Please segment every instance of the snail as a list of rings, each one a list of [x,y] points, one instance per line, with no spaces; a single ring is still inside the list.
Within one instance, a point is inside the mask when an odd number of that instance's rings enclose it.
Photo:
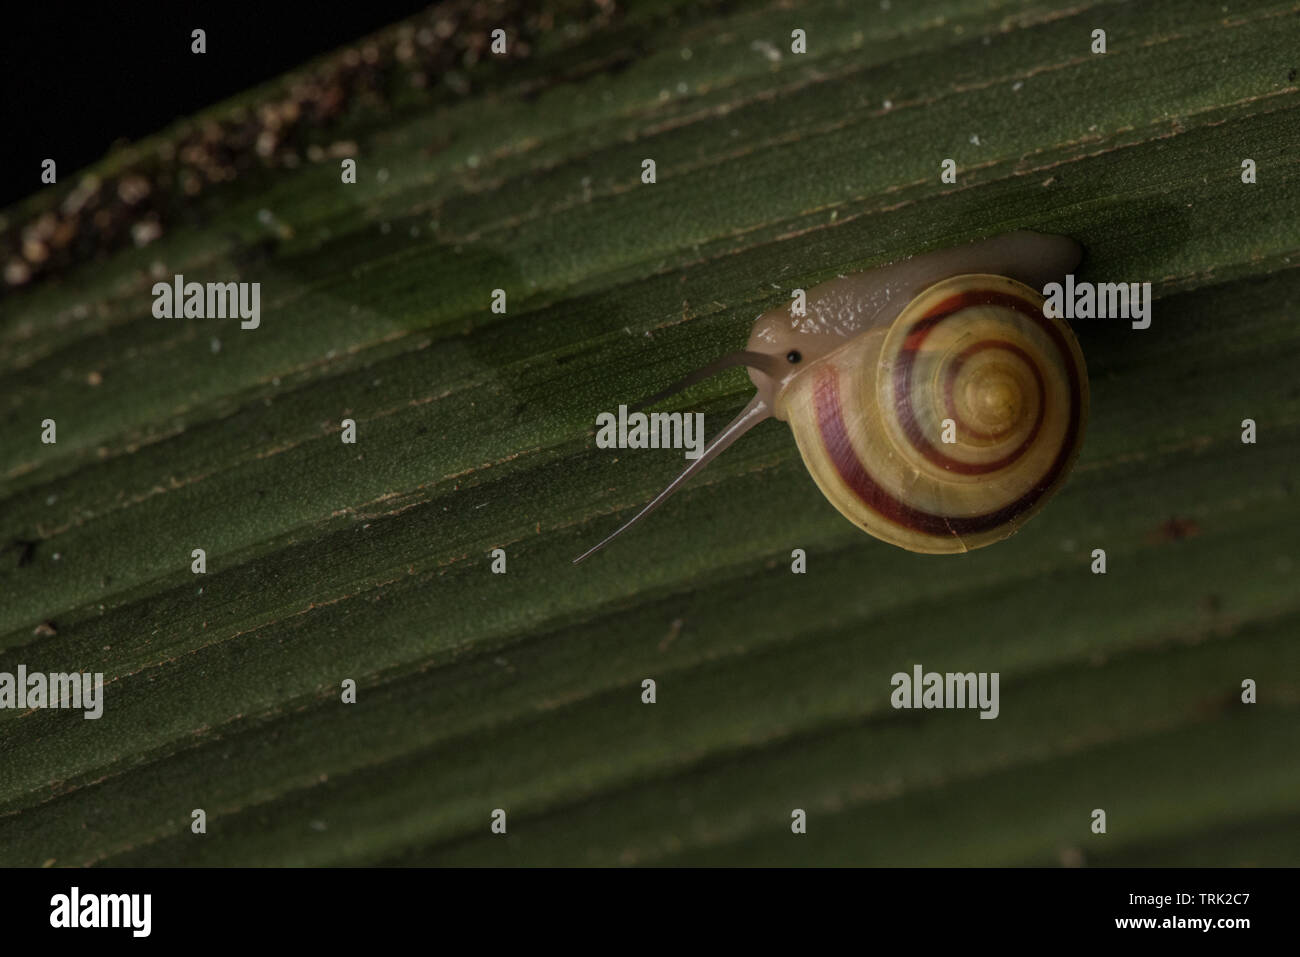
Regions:
[[[1083,353],[1066,322],[1044,315],[1041,287],[1073,270],[1083,251],[1070,237],[1018,231],[832,279],[809,290],[803,315],[785,305],[758,316],[745,349],[727,354],[633,407],[641,409],[727,368],[745,365],[758,393],[685,470],[625,524],[574,561],[579,563],[637,523],[746,432],[769,417],[788,422],[808,471],[826,498],[849,520],[878,539],[917,553],[964,553],[1007,538],[1039,510],[1064,481],[1079,452],[1087,419],[1088,385]]]

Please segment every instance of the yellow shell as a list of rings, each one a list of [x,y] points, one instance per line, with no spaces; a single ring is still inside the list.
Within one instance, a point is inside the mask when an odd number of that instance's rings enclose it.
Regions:
[[[1084,359],[1073,333],[1063,321],[1043,315],[1043,297],[1028,286],[1003,276],[967,273],[936,282],[914,297],[891,324],[862,332],[793,375],[776,399],[777,415],[790,423],[804,462],[825,496],[851,521],[877,538],[915,552],[956,554],[1007,538],[1036,512],[1065,479],[1082,443],[1087,418],[1088,386]]]

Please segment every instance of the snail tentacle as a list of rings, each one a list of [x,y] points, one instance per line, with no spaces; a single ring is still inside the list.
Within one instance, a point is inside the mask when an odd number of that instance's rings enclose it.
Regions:
[[[635,412],[640,411],[722,371],[737,366],[744,366],[757,369],[773,377],[781,375],[780,361],[774,356],[752,351],[740,350],[725,355],[703,367],[689,374],[677,382],[658,392],[637,402],[629,407],[629,411]]]
[[[771,410],[759,396],[755,396],[746,406],[708,445],[701,455],[680,473],[670,484],[623,525],[603,540],[573,560],[573,564],[578,564],[605,546],[651,513],[679,488],[734,442],[752,428],[771,416]]]

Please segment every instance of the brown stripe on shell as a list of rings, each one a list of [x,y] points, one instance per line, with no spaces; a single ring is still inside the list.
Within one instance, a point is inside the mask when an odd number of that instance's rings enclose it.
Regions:
[[[918,509],[897,498],[875,480],[859,460],[849,437],[843,413],[837,370],[830,363],[818,371],[814,387],[814,409],[822,442],[841,480],[868,508],[897,525],[916,532],[937,537],[964,537],[989,532],[1031,509],[1043,495],[1057,484],[1071,460],[1079,432],[1082,399],[1079,377],[1072,353],[1059,330],[1037,310],[1029,311],[1029,304],[1015,297],[989,291],[962,293],[945,299],[915,324],[905,340],[904,349],[916,346],[933,325],[953,312],[972,304],[1019,304],[1011,307],[1032,315],[1066,358],[1070,411],[1067,429],[1057,455],[1043,477],[1026,493],[1006,506],[975,516],[944,516]]]

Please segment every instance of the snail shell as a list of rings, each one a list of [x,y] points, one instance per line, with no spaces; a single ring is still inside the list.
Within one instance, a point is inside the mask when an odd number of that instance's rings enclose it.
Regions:
[[[1024,284],[1003,276],[967,273],[938,282],[913,299],[891,324],[864,331],[804,369],[779,392],[774,414],[790,423],[804,462],[821,490],[842,514],[877,538],[916,552],[944,553],[968,551],[1005,538],[1031,517],[1064,479],[1078,452],[1086,417],[1087,388],[1082,355],[1068,327],[1042,315],[1042,297]]]
[[[845,517],[877,538],[917,553],[961,553],[1007,538],[1040,509],[1065,480],[1081,446],[1087,418],[1088,386],[1084,359],[1072,331],[1062,319],[1045,316],[1039,288],[1071,271],[1082,255],[1078,244],[1066,237],[1016,232],[831,280],[808,291],[805,314],[794,315],[789,305],[770,310],[756,320],[746,350],[725,356],[642,405],[733,365],[745,364],[758,392],[746,408],[670,486],[617,532],[578,559],[584,558],[643,517],[749,428],[771,416],[789,423],[806,467],[825,496]]]

